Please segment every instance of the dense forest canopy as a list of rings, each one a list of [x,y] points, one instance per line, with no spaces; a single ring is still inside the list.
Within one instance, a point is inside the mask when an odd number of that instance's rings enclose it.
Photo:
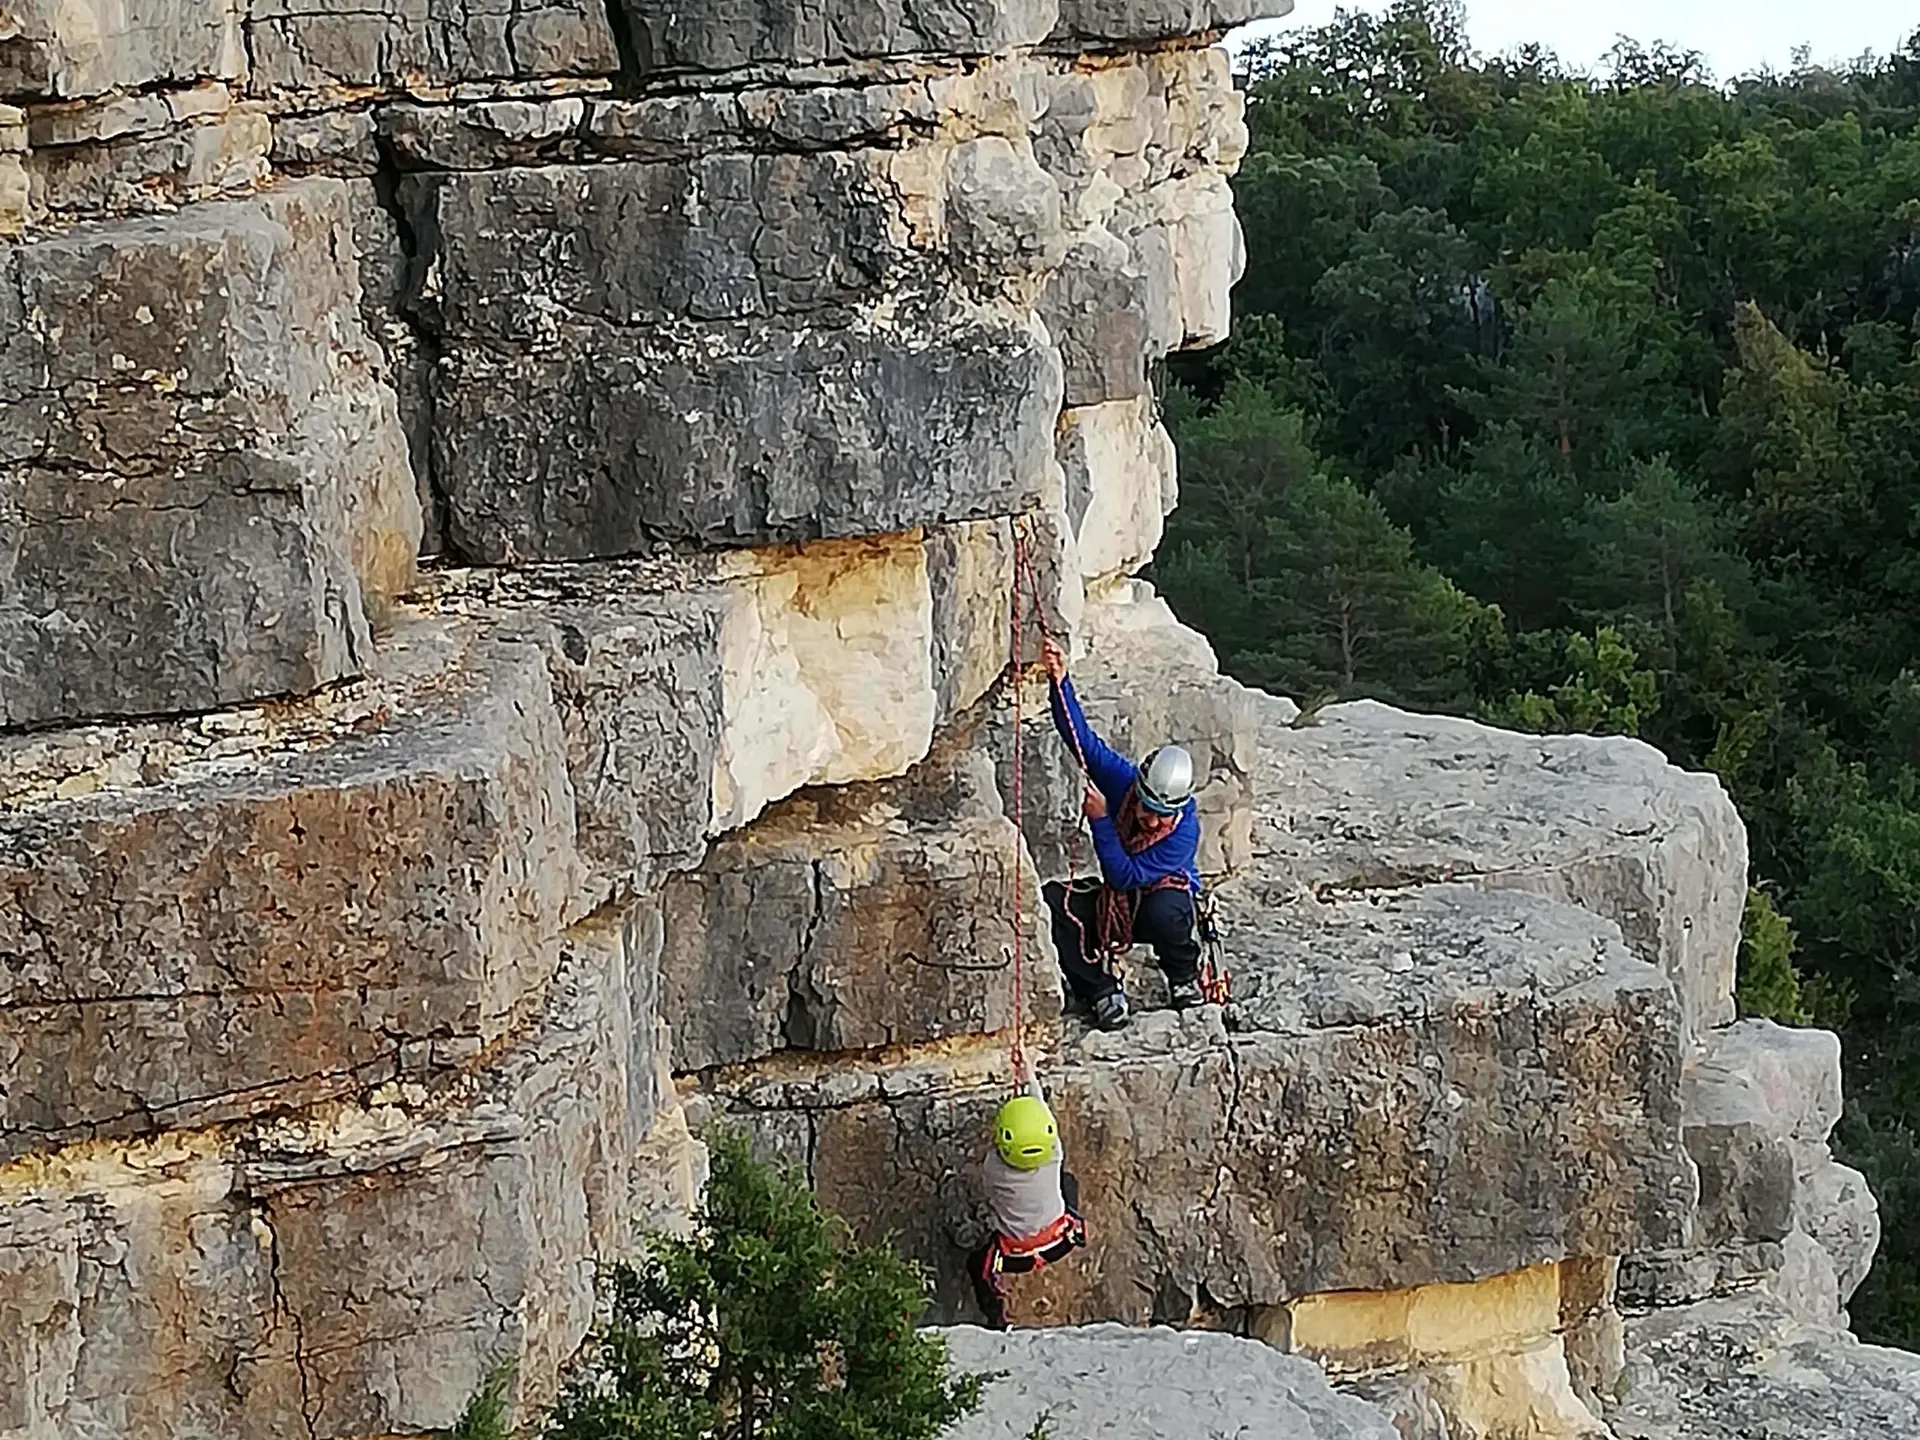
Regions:
[[[1920,1349],[1920,973],[1920,120],[1920,33],[1892,58],[1715,84],[1696,55],[1621,44],[1600,76],[1570,73],[1543,49],[1487,60],[1470,53],[1457,5],[1403,0],[1383,17],[1347,14],[1249,55],[1251,152],[1236,185],[1250,254],[1231,343],[1177,367],[1164,402],[1181,450],[1182,496],[1155,579],[1240,679],[1317,704],[1361,694],[1534,730],[1633,733],[1724,779],[1750,825],[1755,873],[1740,980],[1744,1012],[1840,1028],[1849,1052],[1849,1111],[1840,1142],[1880,1195],[1888,1240],[1853,1318],[1867,1336]]]

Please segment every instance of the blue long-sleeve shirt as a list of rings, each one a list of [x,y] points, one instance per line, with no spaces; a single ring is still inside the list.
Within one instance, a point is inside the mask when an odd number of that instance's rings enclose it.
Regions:
[[[1091,782],[1106,800],[1109,815],[1091,821],[1094,846],[1106,884],[1121,890],[1145,889],[1171,876],[1183,876],[1192,894],[1200,894],[1197,861],[1200,831],[1196,802],[1190,798],[1183,804],[1175,827],[1164,839],[1130,856],[1121,842],[1114,819],[1138,777],[1138,766],[1108,745],[1091,729],[1068,678],[1051,685],[1051,707],[1056,727],[1070,746],[1076,743]]]

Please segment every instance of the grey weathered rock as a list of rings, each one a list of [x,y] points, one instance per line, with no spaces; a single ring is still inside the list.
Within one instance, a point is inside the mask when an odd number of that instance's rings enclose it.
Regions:
[[[510,164],[533,165],[557,158],[577,158],[590,104],[588,97],[573,95],[545,98],[486,100],[462,106],[397,104],[381,108],[377,127],[404,164],[430,169],[481,170]]]
[[[1690,1123],[1705,1126],[1757,1125],[1780,1140],[1812,1145],[1825,1144],[1842,1113],[1840,1041],[1836,1035],[1821,1030],[1787,1028],[1765,1020],[1749,1020],[1714,1032],[1703,1054],[1689,1070],[1684,1100]]]
[[[669,159],[697,153],[720,144],[732,149],[807,151],[862,148],[900,142],[912,134],[924,134],[937,126],[942,108],[934,93],[964,82],[957,76],[932,80],[873,76],[873,83],[805,88],[774,84],[744,86],[738,89],[591,100],[584,141],[594,152],[630,159]]]
[[[427,176],[411,181],[416,230],[430,238],[425,285],[414,303],[450,338],[503,345],[551,343],[563,327],[591,323],[624,328],[670,320],[731,321],[817,314],[826,324],[877,289],[910,255],[889,232],[884,154],[832,153],[817,155],[717,155],[671,163],[620,162],[588,167],[548,166]]]
[[[1126,1440],[1397,1440],[1394,1428],[1378,1408],[1333,1392],[1317,1365],[1278,1354],[1258,1342],[1230,1336],[1096,1325],[1071,1330],[995,1332],[964,1326],[941,1331],[954,1369],[1004,1375],[989,1384],[981,1411],[952,1429],[951,1440],[1027,1440],[1044,1417],[1049,1435]]]
[[[63,222],[132,213],[169,213],[188,203],[249,193],[269,179],[268,159],[273,133],[270,119],[258,107],[238,105],[180,118],[158,131],[135,131],[110,143],[56,145],[33,149],[26,157],[30,214]]]
[[[310,1395],[312,1432],[323,1437],[422,1431],[449,1425],[502,1354],[519,1360],[522,1386],[537,1395],[584,1338],[594,1305],[593,1262],[627,1252],[628,1163],[655,1117],[629,1109],[629,1069],[652,1073],[651,1050],[634,1051],[628,949],[618,915],[576,930],[538,1031],[438,1113],[366,1117],[372,1124],[306,1128],[297,1122],[263,1131],[243,1152],[239,1178],[273,1238],[277,1294],[296,1330],[295,1362]],[[365,1244],[370,1233],[390,1238],[375,1248]],[[250,1366],[238,1369],[243,1390]]]
[[[271,159],[276,170],[293,173],[316,171],[332,175],[371,178],[380,164],[375,138],[375,123],[372,113],[365,108],[286,114],[273,118]]]
[[[594,869],[588,888],[596,898],[646,888],[655,872],[696,865],[707,839],[746,824],[767,806],[805,786],[898,777],[926,756],[940,718],[975,701],[1005,664],[1008,593],[1002,527],[989,522],[888,539],[611,565],[547,567],[535,572],[443,571],[428,582],[422,599],[441,614],[480,614],[497,632],[538,642],[549,658],[578,810],[581,848]]]
[[[424,625],[382,653],[390,674],[301,710],[17,740],[0,747],[6,818],[0,820],[0,951],[13,961],[0,978],[0,1154],[244,1115],[266,1105],[333,1095],[384,1076],[459,1063],[521,1021],[554,967],[554,939],[578,900],[572,802],[545,664],[534,648],[460,644],[463,637]]]
[[[1763,1284],[1808,1320],[1840,1326],[1843,1306],[1866,1274],[1880,1235],[1877,1207],[1861,1176],[1834,1161],[1826,1142],[1842,1111],[1839,1039],[1827,1032],[1784,1028],[1767,1021],[1747,1021],[1713,1032],[1688,1067],[1681,1095],[1688,1145],[1701,1177],[1701,1200],[1695,1234],[1688,1249],[1629,1256],[1622,1269],[1622,1295],[1637,1305],[1678,1305]]]
[[[125,89],[136,90],[209,78],[231,80],[244,74],[240,10],[226,0],[168,0],[141,10],[138,24],[129,24],[122,5],[113,0],[16,0],[0,20],[0,95],[71,99]]]
[[[1293,12],[1294,0],[1060,0],[1059,36],[1078,41],[1144,41],[1217,32],[1255,20],[1283,17]]]
[[[1096,1238],[1098,1264],[1058,1266],[1022,1289],[1022,1313],[1044,1321],[1184,1319],[1197,1305],[1230,1312],[1314,1293],[1476,1279],[1550,1260],[1679,1243],[1691,1208],[1693,1176],[1681,1146],[1677,1094],[1682,1039],[1672,992],[1655,970],[1632,959],[1606,921],[1535,897],[1452,885],[1365,901],[1284,903],[1242,881],[1229,924],[1237,1029],[1223,1029],[1219,1011],[1143,1016],[1117,1037],[1076,1031],[1043,1071]],[[962,1056],[872,1067],[841,1065],[815,1078],[743,1075],[714,1082],[723,1107],[751,1124],[771,1150],[804,1157],[823,1200],[878,1232],[889,1228],[942,1278],[937,1314],[957,1314],[965,1291],[956,1258],[978,1225],[971,1171],[1005,1082],[1004,1056],[985,1047]]]
[[[437,578],[425,598],[444,614],[479,609],[492,627],[539,644],[550,669],[577,811],[580,851],[595,871],[594,890],[610,893],[644,888],[654,868],[695,864],[714,825],[715,777],[726,727],[723,631],[730,608],[729,597],[711,574],[692,566],[626,573],[614,567],[557,570],[531,581],[508,574],[448,572]]]
[[[947,182],[945,239],[931,249],[896,233],[892,152],[812,155],[720,155],[697,161],[442,174],[412,180],[420,282],[410,306],[443,353],[435,369],[433,470],[459,551],[482,563],[624,555],[671,540],[734,545],[873,534],[1012,513],[1031,504],[1044,480],[1061,389],[1057,353],[1022,312],[982,308],[954,290],[947,268],[989,263],[998,275],[1011,247],[1043,267],[1059,234],[1051,186],[1003,140],[960,146]],[[965,162],[992,149],[1007,165]]]
[[[1628,1324],[1631,1386],[1608,1420],[1620,1440],[1904,1440],[1920,1428],[1920,1358],[1904,1352],[1862,1345],[1844,1332],[1807,1324],[1764,1296],[1746,1296],[1656,1312]]]
[[[1043,40],[1054,22],[1057,0],[1004,0],[986,5],[975,0],[935,0],[930,5],[895,1],[829,0],[821,5],[792,0],[742,0],[724,7],[694,9],[663,0],[618,0],[652,64],[668,70],[724,71],[759,65],[842,61],[911,54],[982,55]]]
[[[1861,1172],[1822,1157],[1804,1154],[1796,1199],[1798,1225],[1824,1253],[1833,1268],[1837,1303],[1844,1307],[1868,1275],[1881,1240],[1882,1226],[1877,1202]]]
[[[1014,905],[1019,897],[1028,954],[1024,1019],[1044,1024],[1060,1013],[1060,980],[1047,948],[1036,879],[1000,806],[984,756],[939,756],[900,782],[803,793],[714,848],[700,869],[670,881],[665,892],[664,1004],[674,1023],[675,1068],[688,1072],[763,1058],[781,1050],[856,1051],[1002,1031],[1012,1022]]]
[[[606,76],[620,65],[606,8],[583,0],[539,0],[526,6],[501,0],[456,5],[443,0],[414,0],[375,10],[344,9],[331,0],[255,0],[248,18],[251,87],[255,92],[361,90],[413,91],[477,82]]]
[[[20,316],[0,351],[0,389],[11,401],[0,435],[0,657],[0,727],[198,709],[315,689],[358,672],[369,656],[368,618],[411,581],[420,523],[389,394],[375,380],[359,319],[345,193],[337,181],[306,181],[249,204],[201,206],[162,220],[89,226],[20,247],[0,261],[1,308]]]
[[[1042,315],[1061,345],[1065,370],[1065,405],[1070,408],[1138,397],[1148,392],[1145,277],[1132,269],[1131,248],[1112,234],[1101,229],[1076,241],[1051,279],[1042,301]]]
[[[1009,599],[1014,590],[1012,528],[1004,521],[989,521],[936,528],[926,535],[926,556],[933,603],[934,671],[938,694],[937,725],[946,728],[968,711],[1006,671],[1011,653],[1011,613]]]
[[[958,144],[951,158],[946,200],[949,242],[959,268],[985,293],[1004,291],[1019,295],[1033,289],[1027,277],[1044,275],[1055,267],[1064,253],[1060,193],[1025,145],[1017,146],[1003,136],[987,135]]]
[[[511,356],[464,346],[448,352],[434,370],[434,474],[447,498],[450,538],[463,555],[488,563],[632,554],[671,540],[730,546],[876,534],[1017,512],[1036,495],[1050,460],[1060,381],[1055,353],[1029,328],[981,317],[914,313],[841,330],[755,326],[707,330],[678,342],[661,330],[580,329],[556,352]]]
[[[176,1133],[149,1143],[0,1168],[0,1420],[25,1434],[303,1434],[324,1440],[446,1427],[495,1361],[518,1359],[522,1388],[537,1397],[581,1339],[592,1307],[592,1263],[625,1253],[627,1167],[654,1115],[629,1108],[629,1070],[654,1065],[650,1042],[632,1034],[631,986],[651,984],[616,915],[570,932],[558,981],[538,1021],[485,1072],[427,1087],[392,1087],[362,1103],[254,1125],[232,1135]]]
[[[1673,978],[1693,1034],[1732,1018],[1733,973],[1745,895],[1747,837],[1732,803],[1714,777],[1678,771],[1650,746],[1618,739],[1520,736],[1445,717],[1410,715],[1371,701],[1323,709],[1312,726],[1291,729],[1289,710],[1265,705],[1261,741],[1264,756],[1257,832],[1303,888],[1368,892],[1452,877],[1504,888],[1522,888],[1576,903],[1616,922],[1635,951]]]
[[[261,1373],[237,1397],[227,1380],[242,1357],[290,1347],[274,1325],[272,1246],[245,1202],[232,1194],[232,1162],[179,1142],[154,1150],[79,1162],[42,1180],[8,1171],[0,1180],[0,1423],[12,1434],[93,1433],[123,1435],[270,1433],[303,1410],[298,1376],[290,1365]]]

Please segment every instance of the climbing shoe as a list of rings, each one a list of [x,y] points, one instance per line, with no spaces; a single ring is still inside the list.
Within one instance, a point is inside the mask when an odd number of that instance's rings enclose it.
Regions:
[[[1205,997],[1197,979],[1171,983],[1169,990],[1169,1003],[1171,1008],[1177,1011],[1184,1011],[1199,1007],[1205,1003]]]
[[[1115,989],[1092,1003],[1093,1022],[1101,1029],[1111,1031],[1123,1028],[1130,1022],[1130,1010],[1125,993]]]

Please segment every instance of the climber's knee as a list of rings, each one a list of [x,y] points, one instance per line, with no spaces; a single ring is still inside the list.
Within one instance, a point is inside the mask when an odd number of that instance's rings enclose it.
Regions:
[[[1136,937],[1150,945],[1161,968],[1173,982],[1190,980],[1196,975],[1201,953],[1197,932],[1197,915],[1191,894],[1183,889],[1166,889],[1147,893],[1142,898],[1135,921]]]

